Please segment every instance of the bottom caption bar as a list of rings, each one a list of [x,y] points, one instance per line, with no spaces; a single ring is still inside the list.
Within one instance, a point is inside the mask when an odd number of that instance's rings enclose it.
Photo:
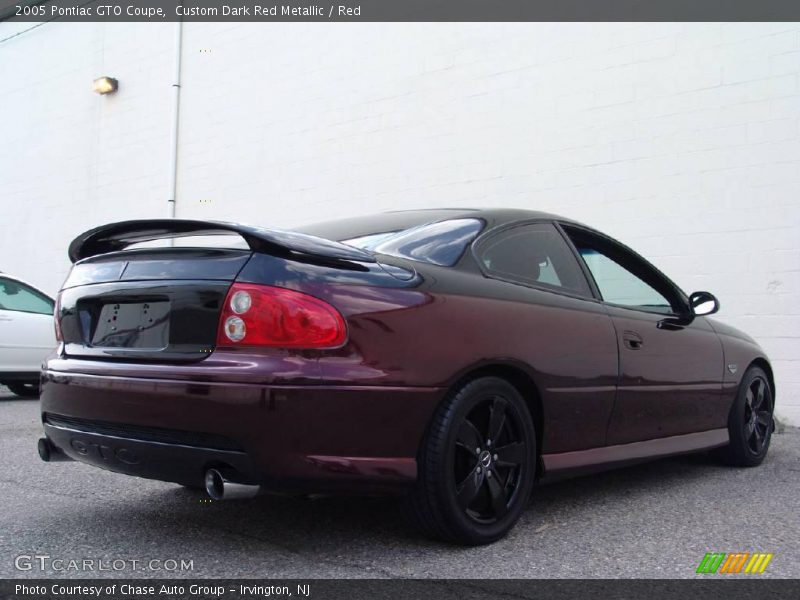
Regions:
[[[0,597],[4,600],[51,600],[86,600],[191,599],[195,600],[287,598],[326,600],[393,599],[411,599],[450,598],[455,599],[502,598],[548,600],[552,599],[577,600],[582,598],[637,599],[685,598],[689,595],[711,599],[735,600],[800,598],[800,580],[761,579],[757,581],[743,579],[663,580],[460,580],[360,579],[338,580],[223,580],[205,579],[187,580],[113,580],[109,579],[29,580],[0,579]]]

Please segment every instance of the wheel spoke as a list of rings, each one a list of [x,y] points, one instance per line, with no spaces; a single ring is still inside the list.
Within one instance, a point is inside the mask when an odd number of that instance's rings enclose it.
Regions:
[[[507,511],[507,503],[503,488],[495,475],[485,479],[489,492],[495,518],[500,518],[504,516]]]
[[[458,444],[462,446],[473,455],[478,455],[478,448],[482,448],[485,446],[483,438],[475,426],[469,421],[465,419],[460,426],[456,439]]]
[[[755,427],[755,423],[752,423],[754,422],[748,420],[745,424],[744,429],[745,435],[745,439],[750,440],[754,433]]]
[[[757,423],[764,427],[766,431],[771,425],[771,415],[769,411],[762,411],[757,414]]]
[[[753,411],[758,412],[762,405],[764,401],[764,390],[765,386],[763,381],[757,378],[756,383],[757,388],[755,394],[755,399],[753,403]]]
[[[754,438],[755,445],[754,449],[757,453],[761,451],[763,444],[764,439],[756,426],[753,430],[754,435],[753,440]]]
[[[752,410],[754,397],[752,388],[748,388],[748,389],[746,393],[746,406]]]
[[[484,471],[478,464],[457,487],[457,495],[459,504],[461,508],[466,510],[467,508],[475,498],[484,480]]]
[[[515,466],[525,463],[527,460],[527,449],[525,444],[521,442],[516,442],[495,449],[497,456],[496,463],[500,466],[506,467]]]
[[[487,435],[487,440],[491,440],[496,441],[499,437],[505,423],[507,401],[501,398],[495,398],[491,406],[490,413],[490,417]]]

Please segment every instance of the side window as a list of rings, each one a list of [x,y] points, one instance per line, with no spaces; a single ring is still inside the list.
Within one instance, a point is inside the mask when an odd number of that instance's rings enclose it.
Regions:
[[[44,314],[52,314],[54,309],[54,304],[50,299],[30,287],[10,279],[0,278],[0,310],[5,310]]]
[[[623,306],[651,311],[667,313],[678,312],[680,301],[655,270],[640,259],[621,248],[584,232],[568,230],[569,234],[594,279],[604,301]]]
[[[478,259],[487,273],[498,278],[526,284],[541,285],[591,297],[591,292],[578,263],[569,247],[554,225],[547,223],[536,223],[517,227],[502,232],[481,243],[477,250]]]

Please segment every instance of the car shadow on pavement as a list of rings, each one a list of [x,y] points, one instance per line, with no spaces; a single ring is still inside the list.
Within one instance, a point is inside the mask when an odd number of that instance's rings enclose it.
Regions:
[[[312,544],[318,552],[323,549],[334,550],[346,540],[348,544],[373,544],[411,546],[443,546],[420,535],[403,517],[398,498],[341,496],[297,497],[264,495],[248,500],[210,501],[204,492],[177,487],[161,492],[158,505],[170,507],[174,523],[179,523],[182,529],[189,520],[199,534],[240,536],[281,546],[285,551],[298,552]],[[535,528],[540,524],[563,516],[565,510],[580,510],[605,503],[631,499],[632,494],[652,495],[663,488],[671,488],[710,476],[708,472],[728,470],[707,453],[690,456],[669,458],[629,467],[541,485],[535,488],[531,503],[522,520],[525,526]]]

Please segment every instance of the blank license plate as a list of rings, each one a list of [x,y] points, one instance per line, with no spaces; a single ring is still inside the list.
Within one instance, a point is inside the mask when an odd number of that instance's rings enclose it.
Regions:
[[[140,303],[119,303],[107,304],[102,307],[99,319],[92,338],[92,345],[102,347],[159,349],[167,347],[169,340],[169,301],[164,301]]]

